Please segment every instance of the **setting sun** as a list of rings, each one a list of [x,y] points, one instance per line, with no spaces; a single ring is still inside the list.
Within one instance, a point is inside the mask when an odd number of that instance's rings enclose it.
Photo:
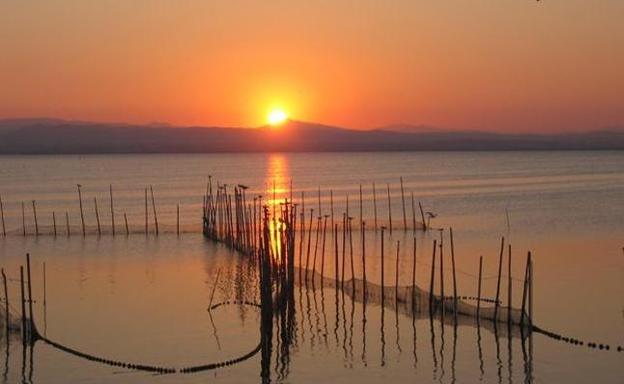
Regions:
[[[273,109],[268,113],[267,120],[268,124],[272,126],[276,126],[280,125],[285,122],[288,118],[288,117],[285,111],[281,109]]]

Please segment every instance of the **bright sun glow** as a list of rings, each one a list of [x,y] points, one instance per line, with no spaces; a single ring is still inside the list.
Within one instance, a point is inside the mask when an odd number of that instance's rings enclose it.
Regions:
[[[274,109],[269,112],[269,113],[267,117],[268,124],[272,126],[276,126],[280,125],[285,122],[288,118],[288,117],[285,111],[281,109]]]

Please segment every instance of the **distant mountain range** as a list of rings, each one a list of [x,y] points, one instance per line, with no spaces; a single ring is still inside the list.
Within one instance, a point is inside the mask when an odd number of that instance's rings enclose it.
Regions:
[[[275,152],[382,151],[450,151],[492,150],[624,150],[624,129],[617,127],[581,133],[553,134],[507,134],[472,131],[454,131],[425,126],[393,125],[372,130],[356,130],[299,121],[289,121],[277,129],[266,127],[255,128],[217,127],[176,127],[159,123],[140,125],[70,121],[54,119],[0,119],[0,154],[68,154],[111,153],[208,153],[231,152]]]

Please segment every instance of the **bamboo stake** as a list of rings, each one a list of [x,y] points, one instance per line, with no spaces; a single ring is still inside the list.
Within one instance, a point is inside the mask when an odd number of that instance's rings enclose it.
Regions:
[[[334,213],[333,194],[333,190],[330,189],[330,207],[331,223],[331,227],[333,228],[335,224],[334,219]]]
[[[67,211],[65,212],[66,226],[66,231],[68,238],[71,234],[69,220],[69,215]]]
[[[417,241],[415,236],[413,239],[413,251],[412,272],[412,311],[414,312],[415,303],[416,281],[416,269],[417,247]]]
[[[481,297],[482,277],[482,272],[483,256],[480,256],[479,264],[478,285],[477,309],[477,320],[479,320],[480,316]]]
[[[500,297],[500,288],[502,269],[503,260],[504,244],[504,237],[502,237],[501,242],[501,246],[499,256],[498,272],[497,281],[496,299],[494,311],[494,322],[496,322],[498,318],[499,303]]]
[[[81,189],[82,186],[79,184],[77,184],[78,193],[79,197],[79,202],[81,219],[83,236],[86,236],[86,232],[84,216],[82,200]]]
[[[180,234],[180,208],[178,203],[176,206],[176,231],[178,237]]]
[[[126,235],[129,235],[129,229],[127,217],[127,215],[124,211],[124,218],[126,233]]]
[[[57,227],[55,213],[53,210],[52,214],[53,222],[53,227],[54,237],[58,236],[57,235]]]
[[[324,215],[323,232],[322,241],[321,262],[321,287],[323,284],[324,271],[325,259],[325,255],[326,235],[327,223],[328,215]]]
[[[366,224],[364,220],[362,223],[361,233],[362,241],[362,264],[363,286],[363,301],[364,305],[366,304],[367,292],[367,288],[366,265],[366,248],[365,246],[366,242],[365,238],[366,230]]]
[[[27,266],[28,286],[28,295],[29,311],[30,321],[30,325],[29,329],[31,333],[34,328],[34,321],[33,314],[32,301],[33,303],[32,296],[32,284],[31,286],[32,281],[30,263],[30,255],[28,252],[26,255]]]
[[[114,205],[113,192],[112,188],[112,184],[109,185],[110,201],[111,217],[111,221],[112,235],[115,236],[115,222]]]
[[[348,218],[349,234],[349,244],[350,256],[351,276],[353,292],[354,294],[355,292],[355,277],[354,262],[353,249],[352,228],[352,218],[350,217]]]
[[[144,191],[144,199],[145,217],[145,235],[149,234],[148,233],[148,203],[147,192],[147,188],[145,188]]]
[[[375,183],[373,182],[372,186],[373,190],[373,197],[374,215],[374,226],[376,232],[378,228],[377,212],[376,193]]]
[[[454,229],[450,228],[450,238],[451,254],[452,268],[453,288],[454,310],[454,316],[457,317],[457,309],[458,299],[457,292],[456,269],[455,258],[454,247],[453,230]]]
[[[2,225],[3,236],[6,237],[6,231],[4,213],[4,208],[1,194],[0,196],[0,214]]]
[[[314,209],[310,209],[310,218],[308,232],[307,254],[306,256],[305,277],[306,283],[307,285],[307,280],[309,268],[310,255],[311,241],[311,236],[313,215]]]
[[[33,215],[34,219],[35,227],[35,235],[38,236],[39,234],[38,222],[37,217],[36,204],[35,200],[32,200]]]
[[[21,204],[22,214],[22,219],[23,235],[25,238],[26,234],[25,215],[25,210],[24,203],[22,200]]]
[[[404,187],[403,179],[401,176],[400,178],[401,192],[402,202],[403,218],[404,230],[408,229],[407,228],[406,208],[405,202]]]
[[[412,191],[411,194],[411,200],[412,218],[413,231],[415,234],[416,228],[416,223],[415,208],[415,204],[414,195]]]
[[[97,226],[98,235],[101,235],[101,228],[100,224],[98,207],[97,203],[97,199],[98,198],[94,197],[94,201],[95,211]]]
[[[445,301],[444,278],[444,264],[443,241],[443,230],[441,230],[440,233],[440,245],[439,243],[440,251],[440,292],[441,290],[440,297],[442,305],[442,317],[444,316],[445,308]]]
[[[398,295],[399,275],[399,267],[400,247],[400,242],[398,239],[397,241],[396,257],[395,266],[395,308],[399,309],[398,308]]]
[[[533,260],[531,259],[529,263],[529,300],[528,298],[529,304],[529,323],[531,327],[533,326],[534,322],[534,318],[533,305],[534,307],[533,294],[534,279],[533,272]]]
[[[392,233],[392,224],[391,205],[390,186],[389,182],[388,184],[387,182],[387,189],[388,207],[389,226],[390,233]]]
[[[7,284],[7,279],[5,273],[4,268],[1,268],[0,270],[3,280],[4,295],[5,301],[5,318],[6,336],[5,336],[8,343],[9,337],[10,324],[9,311],[9,300]]]
[[[507,301],[508,305],[508,325],[511,325],[511,321],[512,299],[512,253],[511,244],[508,244],[508,299]]]
[[[434,313],[433,312],[434,298],[434,294],[435,272],[435,266],[437,246],[437,240],[434,239],[433,246],[432,256],[431,271],[430,285],[429,294],[429,302],[430,314]]]
[[[360,228],[362,228],[363,216],[363,207],[362,188],[362,184],[360,184],[359,187],[359,204],[360,222]]]
[[[159,233],[159,227],[158,222],[156,209],[154,195],[152,185],[150,185],[150,189],[151,199],[154,217],[155,231],[157,236]]]
[[[427,224],[425,220],[424,213],[421,202],[419,200],[419,208],[421,216],[423,226],[423,230],[425,231],[429,228],[427,228]]]
[[[384,278],[385,271],[384,270],[384,239],[385,226],[382,226],[381,229],[381,307],[383,308],[385,302],[384,299],[385,295]]]
[[[338,288],[339,276],[339,264],[338,237],[338,224],[334,224],[334,232],[335,262],[335,275],[336,289]]]
[[[20,282],[21,304],[21,319],[22,327],[21,325],[22,336],[22,340],[23,344],[26,344],[27,335],[26,320],[26,310],[25,305],[26,301],[25,299],[24,276],[24,267],[20,265]]]

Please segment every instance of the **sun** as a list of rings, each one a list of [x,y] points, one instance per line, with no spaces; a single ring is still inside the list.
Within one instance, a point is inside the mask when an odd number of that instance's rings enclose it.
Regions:
[[[268,112],[267,119],[268,124],[275,127],[280,125],[284,123],[288,118],[288,116],[286,112],[282,109],[277,108],[272,110]]]

